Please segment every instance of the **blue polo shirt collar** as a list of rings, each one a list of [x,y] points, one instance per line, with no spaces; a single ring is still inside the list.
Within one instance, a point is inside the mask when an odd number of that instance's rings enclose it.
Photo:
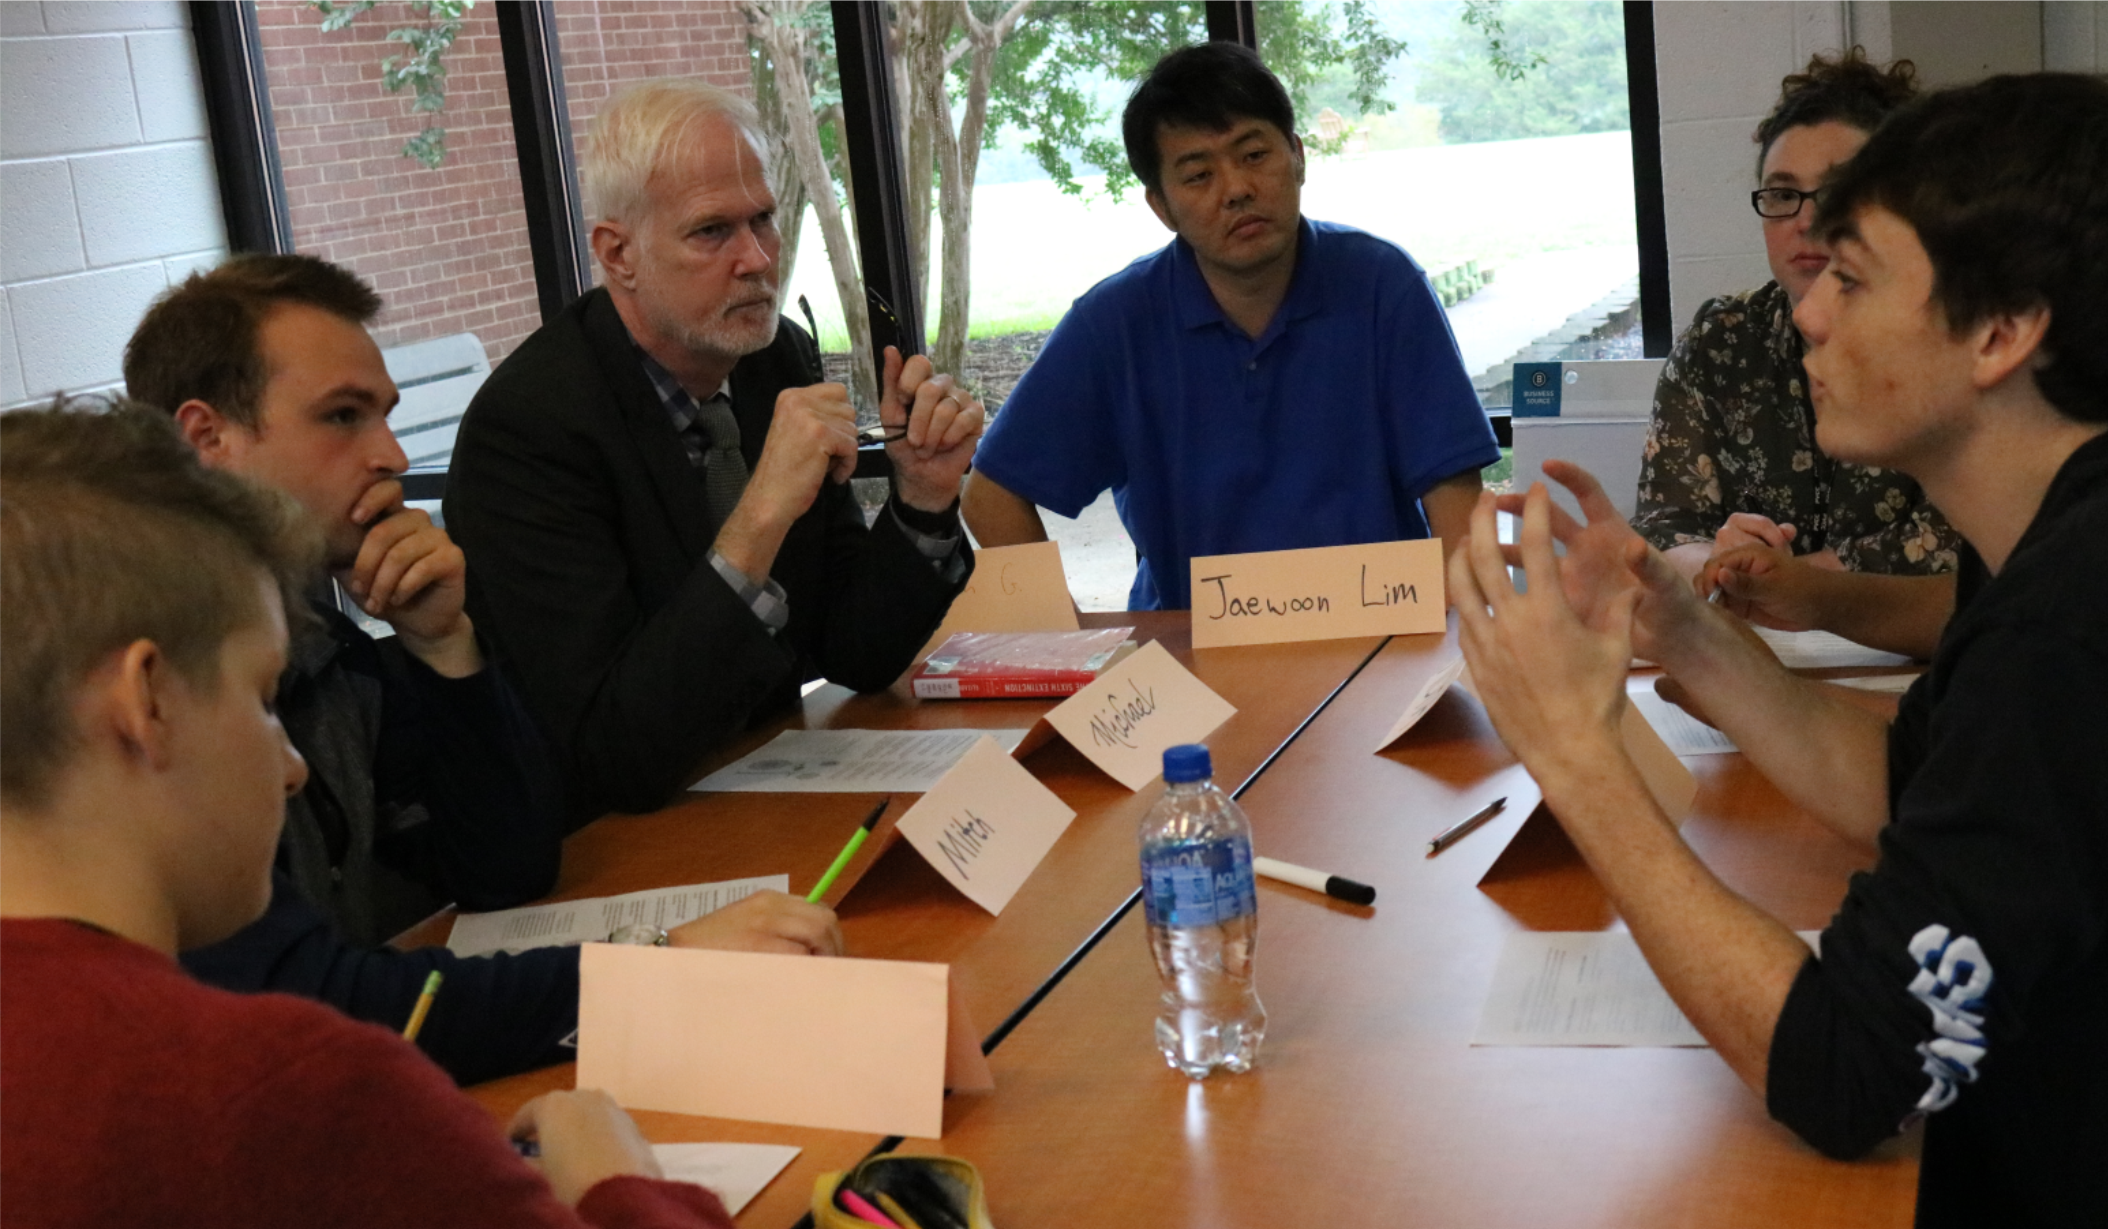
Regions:
[[[1284,303],[1262,335],[1251,342],[1254,353],[1265,350],[1293,322],[1319,314],[1324,309],[1324,287],[1316,269],[1319,263],[1314,250],[1321,239],[1307,216],[1299,218],[1296,265]],[[1172,289],[1175,314],[1179,328],[1190,330],[1212,325],[1235,329],[1214,298],[1199,268],[1192,247],[1181,236],[1173,240]]]

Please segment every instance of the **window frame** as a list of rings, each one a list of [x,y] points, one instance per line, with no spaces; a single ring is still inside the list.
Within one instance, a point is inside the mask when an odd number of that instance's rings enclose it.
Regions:
[[[875,355],[892,344],[908,355],[923,350],[922,306],[902,292],[913,283],[905,213],[906,196],[883,12],[878,5],[832,0],[858,244],[872,324],[866,343]],[[555,0],[525,0],[496,5],[535,279],[545,323],[590,287],[590,258],[581,222],[580,191],[555,30]],[[291,227],[264,69],[254,0],[232,4],[193,0],[190,7],[230,245],[236,252],[292,251]],[[1622,6],[1625,29],[1644,355],[1662,358],[1673,342],[1652,0],[1628,0]],[[1209,36],[1257,49],[1255,0],[1206,0],[1205,17]],[[414,499],[437,499],[444,493],[445,471],[406,474],[405,489]],[[881,447],[860,459],[859,475],[883,476],[888,470]],[[1502,446],[1510,444],[1508,416],[1491,414]]]

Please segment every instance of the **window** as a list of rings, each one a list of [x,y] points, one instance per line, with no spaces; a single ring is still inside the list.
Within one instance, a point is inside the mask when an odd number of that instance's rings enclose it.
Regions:
[[[1344,0],[1256,6],[1183,2],[1030,6],[975,0],[967,4],[886,5],[915,278],[931,350],[999,406],[1075,295],[1167,239],[1128,177],[1116,123],[1131,85],[1163,51],[1242,25],[1294,94],[1312,156],[1305,211],[1398,240],[1437,278],[1485,403],[1503,407],[1507,365],[1518,357],[1591,357],[1638,352],[1635,229],[1620,6]],[[259,0],[258,10],[295,244],[367,274],[389,303],[376,331],[399,372],[407,393],[456,391],[453,412],[402,416],[416,460],[444,467],[454,419],[483,374],[541,321],[531,253],[550,249],[524,211],[494,5],[379,3],[333,31],[306,0]],[[574,149],[611,93],[632,80],[699,75],[753,97],[773,135],[785,238],[785,311],[808,305],[833,376],[860,390],[873,386],[858,242],[847,164],[869,154],[845,124],[832,7],[807,0],[573,0],[546,7]],[[1119,606],[1134,553],[1106,502],[1076,528],[1056,523],[1087,606]],[[382,60],[406,52],[390,31],[432,31],[450,22],[445,107],[435,119],[382,89]],[[401,154],[429,125],[444,130],[445,156],[434,169]],[[947,212],[962,235],[964,261],[947,261]],[[544,294],[568,294],[569,274],[547,278]]]
[[[295,248],[356,270],[379,291],[385,306],[373,329],[404,399],[390,419],[414,468],[445,468],[462,411],[488,371],[541,324],[494,4],[467,9],[444,56],[444,108],[436,114],[413,111],[414,89],[391,93],[383,88],[383,60],[407,54],[404,42],[389,40],[391,29],[429,30],[446,21],[402,3],[381,3],[338,30],[323,29],[324,16],[302,0],[258,0],[257,16]],[[438,154],[436,166],[405,153],[405,145]],[[443,132],[438,146],[411,144],[435,127]]]
[[[1620,5],[1603,2],[1482,5],[1369,0],[1360,33],[1342,10],[1328,29],[1324,5],[1258,7],[1259,50],[1295,90],[1310,160],[1303,207],[1310,217],[1352,225],[1399,243],[1425,268],[1443,297],[1467,369],[1488,408],[1508,406],[1511,364],[1519,360],[1641,357],[1639,278],[1623,19]],[[1378,63],[1370,44],[1386,39],[1405,45],[1403,51]],[[1374,90],[1357,89],[1356,66],[1366,62]]]

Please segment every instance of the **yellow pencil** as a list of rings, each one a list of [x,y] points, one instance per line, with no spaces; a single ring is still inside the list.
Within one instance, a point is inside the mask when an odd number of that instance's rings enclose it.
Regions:
[[[428,976],[408,1022],[403,1032],[404,1039],[414,1043],[424,1023],[443,978],[441,972],[435,969]]]

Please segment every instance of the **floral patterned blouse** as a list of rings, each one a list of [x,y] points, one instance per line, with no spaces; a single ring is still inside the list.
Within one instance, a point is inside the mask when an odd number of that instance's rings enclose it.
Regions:
[[[1753,291],[1715,298],[1706,302],[1661,369],[1642,465],[1633,527],[1659,549],[1712,540],[1731,512],[1754,512],[1798,528],[1793,550],[1803,554],[1831,548],[1848,569],[1914,575],[1955,569],[1959,538],[1913,480],[1900,473],[1836,462],[1822,453],[1814,443],[1814,413],[1802,367],[1803,340],[1792,322],[1789,298],[1775,281]]]

